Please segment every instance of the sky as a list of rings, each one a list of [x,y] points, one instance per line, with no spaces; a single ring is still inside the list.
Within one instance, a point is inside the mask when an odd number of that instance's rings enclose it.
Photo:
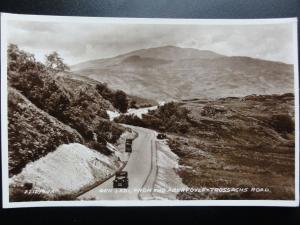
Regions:
[[[7,27],[8,37],[8,42],[16,44],[22,49],[34,54],[37,60],[43,62],[46,54],[56,51],[59,53],[67,64],[72,65],[89,60],[113,57],[122,54],[135,50],[140,49],[170,45],[193,48],[201,50],[210,50],[223,55],[232,56],[245,56],[293,64],[293,29],[291,24],[245,25],[199,25],[133,24],[103,24],[94,23],[92,24],[82,23],[19,21],[9,21]]]

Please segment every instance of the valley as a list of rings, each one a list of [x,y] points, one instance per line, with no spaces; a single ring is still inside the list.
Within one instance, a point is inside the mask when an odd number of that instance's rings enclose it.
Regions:
[[[216,200],[231,199],[274,199],[289,200],[294,199],[295,188],[295,121],[293,83],[293,65],[239,56],[229,57],[209,51],[169,46],[139,50],[107,59],[92,60],[72,66],[70,70],[57,71],[37,61],[14,45],[9,46],[8,89],[8,141],[10,189],[11,201],[66,200],[110,200],[121,197],[119,195],[99,194],[99,190],[111,187],[115,173],[124,169],[129,173],[129,188],[151,187],[156,188],[171,186],[173,188],[261,188],[269,191],[263,192],[204,193],[190,192],[180,192],[158,195],[151,193],[122,195],[122,199],[140,200],[167,199],[195,200],[212,199]],[[32,190],[44,188],[56,193],[53,195],[23,195],[28,185]],[[124,151],[126,139],[133,139],[133,152],[129,154]],[[163,141],[158,139],[157,133],[166,135]],[[66,182],[58,182],[61,178]],[[73,170],[78,172],[72,175]]]

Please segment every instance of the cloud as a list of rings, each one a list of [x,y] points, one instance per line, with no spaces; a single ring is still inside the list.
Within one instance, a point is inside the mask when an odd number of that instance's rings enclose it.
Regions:
[[[8,28],[8,41],[19,45],[22,49],[34,53],[39,60],[43,60],[45,54],[55,51],[60,53],[67,63],[74,64],[87,60],[111,57],[131,51],[139,49],[169,45],[173,45],[214,51],[220,54],[233,56],[234,55],[254,57],[276,61],[280,61],[288,63],[293,63],[293,56],[292,25],[287,24],[261,25],[209,25],[191,25],[133,24],[102,24],[94,23],[90,24],[82,23],[71,23],[20,21],[9,21]]]

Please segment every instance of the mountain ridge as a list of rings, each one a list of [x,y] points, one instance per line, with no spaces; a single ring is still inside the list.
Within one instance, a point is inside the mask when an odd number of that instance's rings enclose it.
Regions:
[[[83,61],[72,65],[71,64],[71,68],[75,68],[79,66],[88,62],[91,63],[104,61],[116,58],[121,58],[125,56],[130,56],[138,53],[142,51],[155,50],[161,48],[173,48],[180,49],[191,50],[214,55],[217,57],[222,58],[222,57],[237,58],[253,59],[261,61],[269,62],[273,62],[288,65],[293,65],[291,64],[279,61],[269,60],[261,58],[256,58],[248,56],[238,55],[230,55],[232,56],[225,55],[209,50],[192,48],[188,47],[189,48],[175,46],[171,45],[165,45],[167,46],[155,47],[145,48],[134,50],[128,52],[113,56],[109,57],[100,58]]]
[[[215,98],[232,96],[235,97],[240,97],[252,94],[281,94],[293,91],[293,65],[277,62],[242,56],[225,56],[210,51],[176,47],[172,46],[165,46],[153,48],[143,49],[134,51],[111,58],[88,61],[71,67],[74,73],[106,83],[113,88],[122,90],[130,94],[160,101],[179,100],[189,98]]]

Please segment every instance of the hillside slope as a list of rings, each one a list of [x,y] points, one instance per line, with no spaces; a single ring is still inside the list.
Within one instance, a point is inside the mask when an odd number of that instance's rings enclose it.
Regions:
[[[12,88],[9,88],[8,97],[8,122],[9,166],[9,172],[10,176],[19,173],[24,166],[28,163],[36,160],[54,150],[60,145],[64,143],[73,143],[71,142],[83,143],[83,139],[77,131],[66,125],[38,108],[28,100],[18,91]]]
[[[269,191],[255,191],[225,193],[219,192],[183,192],[177,196],[181,199],[283,199],[294,199],[295,165],[295,135],[294,94],[285,94],[283,95],[253,95],[240,98],[223,98],[211,101],[205,100],[191,100],[178,103],[168,103],[140,118],[131,116],[120,116],[116,121],[150,128],[167,133],[170,147],[179,157],[182,168],[179,172],[184,184],[192,188],[262,188]]]
[[[36,61],[32,55],[21,50],[15,45],[10,45],[8,49],[8,84],[9,88],[8,103],[8,113],[9,121],[8,125],[9,153],[10,176],[14,175],[20,172],[30,161],[34,161],[53,151],[60,145],[74,142],[81,143],[88,147],[96,150],[103,154],[109,155],[113,152],[106,147],[107,142],[114,143],[118,140],[120,136],[125,130],[122,126],[110,121],[106,111],[109,110],[117,111],[110,101],[106,100],[98,91],[95,84],[91,80],[87,81],[78,80],[70,78],[65,72],[56,71]]]
[[[246,57],[229,57],[220,55],[213,52],[186,48],[182,48],[170,46],[156,48],[144,49],[131,52],[113,58],[94,60],[74,65],[71,69],[76,73],[106,83],[113,88],[122,90],[130,94],[160,101],[177,100],[195,98],[214,98],[232,96],[237,96],[239,97],[252,94],[281,94],[293,91],[293,66],[284,63],[268,61]]]

